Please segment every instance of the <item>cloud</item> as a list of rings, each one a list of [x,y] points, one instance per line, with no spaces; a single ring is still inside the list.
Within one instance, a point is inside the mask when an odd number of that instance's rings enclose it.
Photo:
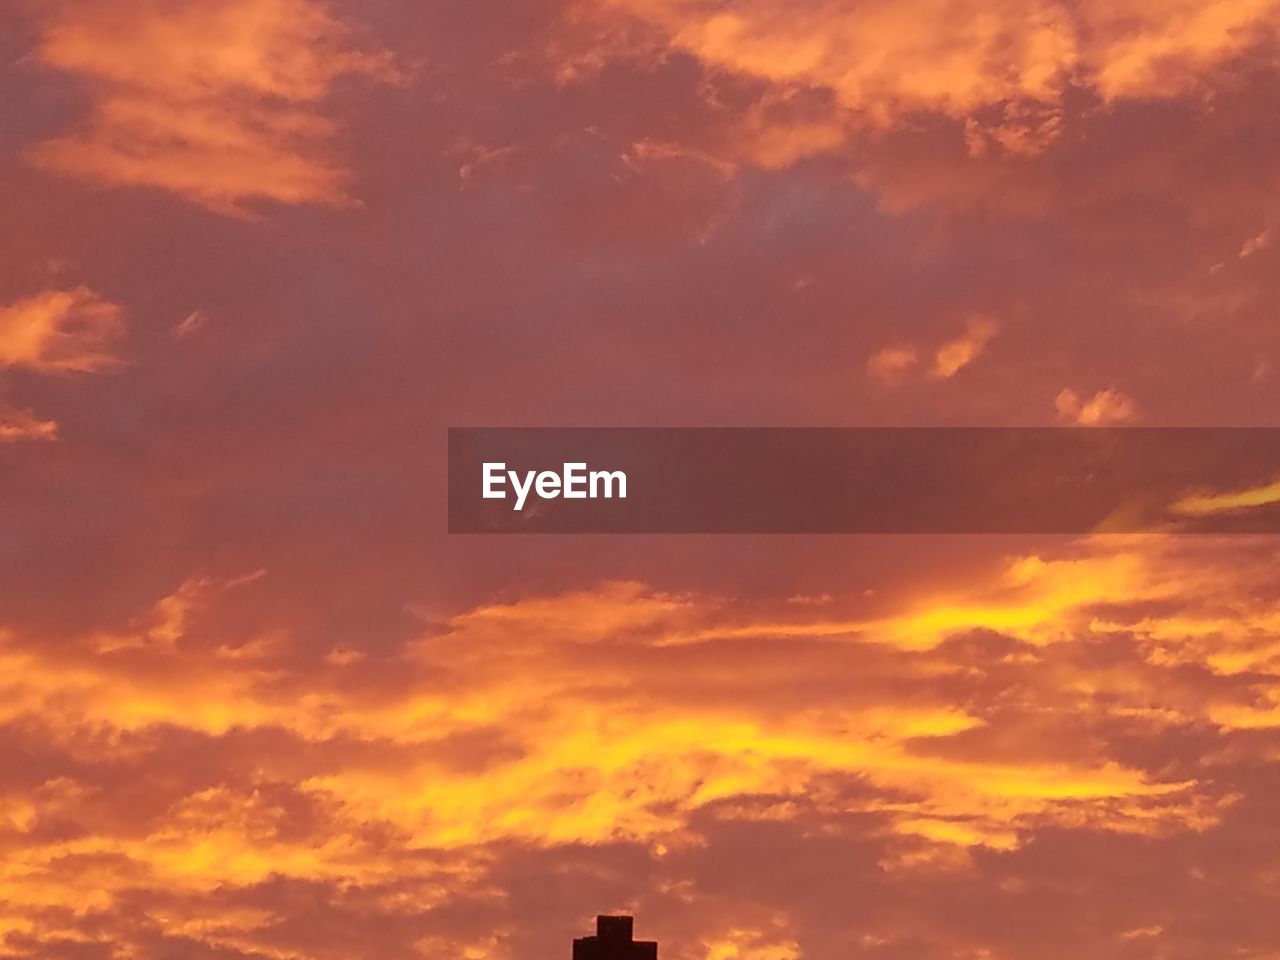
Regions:
[[[388,80],[395,76],[387,56],[355,50],[350,29],[322,6],[309,0],[204,0],[179,7],[156,0],[131,0],[123,4],[73,3],[55,5],[44,21],[37,56],[44,65],[74,74],[86,81],[93,100],[89,115],[77,129],[36,145],[27,156],[44,169],[108,184],[158,187],[224,213],[244,214],[248,202],[347,204],[350,175],[332,152],[339,125],[320,111],[336,80],[351,75]]]
[[[342,26],[358,5],[325,6],[338,53],[383,47],[430,62],[430,89],[360,101],[360,141],[344,146],[346,82],[380,74],[376,65],[269,92],[330,41],[314,29],[298,57],[272,58],[304,16],[269,29],[248,15],[285,4],[119,4],[37,5],[93,41],[55,73],[17,64],[16,136],[58,140],[104,163],[81,174],[89,184],[140,183],[234,214],[289,195],[365,199],[369,231],[328,215],[265,231],[125,190],[100,203],[73,181],[17,166],[4,198],[17,228],[2,260],[20,290],[70,294],[66,263],[111,280],[110,299],[131,305],[127,374],[107,382],[43,375],[125,356],[121,334],[81,342],[61,320],[5,369],[8,422],[32,441],[0,447],[5,470],[0,692],[0,954],[16,957],[461,957],[500,960],[559,955],[597,909],[634,910],[666,958],[941,960],[987,957],[1264,956],[1280,939],[1273,903],[1280,724],[1280,621],[1275,542],[1238,539],[662,538],[542,542],[437,536],[441,448],[422,441],[447,420],[501,422],[519,396],[523,421],[698,423],[980,422],[1048,413],[1055,387],[1072,386],[1071,423],[1109,383],[1141,397],[1141,416],[1177,422],[1249,420],[1268,408],[1274,382],[1246,378],[1276,351],[1269,252],[1231,257],[1274,218],[1274,75],[1263,57],[1238,72],[1212,30],[1178,26],[1179,4],[1124,5],[1110,36],[1159,36],[1171,56],[1134,54],[1108,101],[1079,53],[1064,78],[1028,88],[1030,52],[1012,4],[818,3],[761,17],[762,3],[719,4],[784,52],[799,30],[823,43],[823,18],[908,20],[909,31],[835,33],[817,66],[737,65],[749,28],[704,57],[658,20],[663,4],[634,5],[628,35],[562,87],[508,55],[556,31],[557,2],[494,18],[480,5],[392,5],[367,15],[386,34],[365,40]],[[921,87],[913,43],[957,73],[955,101]],[[210,53],[239,47],[213,10],[245,13],[245,60]],[[196,307],[212,321],[174,347],[175,325]],[[969,312],[1001,318],[999,340],[973,338]],[[1071,4],[1068,33],[1107,16],[1102,6]],[[1243,291],[1231,309],[1170,310],[1174,296],[1209,305]],[[1176,103],[1123,94],[1136,85],[1185,92]],[[55,412],[74,442],[43,445]],[[163,19],[181,36],[169,46],[146,32]]]
[[[182,339],[192,335],[203,327],[207,322],[207,317],[203,311],[195,310],[190,313],[172,329],[172,336],[176,339]]]
[[[1170,508],[1174,513],[1190,516],[1207,516],[1227,512],[1231,512],[1269,505],[1280,502],[1280,479],[1261,486],[1221,493],[1201,493],[1188,496],[1174,503]]]
[[[33,439],[55,439],[57,432],[57,424],[53,421],[39,419],[29,411],[16,409],[0,403],[0,444]]]
[[[630,581],[486,604],[450,616],[403,650],[379,657],[310,657],[286,641],[239,643],[254,656],[225,656],[227,637],[206,635],[201,620],[267,585],[267,578],[189,579],[122,628],[44,645],[9,631],[0,647],[0,728],[46,759],[47,772],[11,763],[0,778],[0,828],[8,848],[0,879],[10,915],[9,939],[94,931],[149,957],[126,918],[141,896],[168,936],[252,955],[271,945],[305,955],[315,944],[270,890],[306,886],[356,910],[338,891],[364,891],[362,930],[377,916],[390,944],[442,933],[430,908],[501,896],[515,850],[593,858],[602,870],[629,848],[675,872],[667,881],[698,898],[697,876],[677,872],[722,830],[775,831],[839,841],[856,821],[862,852],[893,884],[972,882],[985,858],[1022,856],[1057,834],[1135,836],[1177,852],[1184,837],[1221,829],[1240,797],[1216,770],[1266,749],[1241,734],[1280,725],[1280,602],[1270,578],[1276,556],[1266,543],[1139,537],[1084,540],[1054,555],[1011,556],[994,578],[912,598],[877,617],[835,617],[822,606],[759,603],[703,594],[666,594]],[[782,916],[773,927],[709,920],[696,934],[717,957],[794,957],[799,939]],[[769,897],[786,901],[788,884],[759,878]],[[1185,738],[1181,760],[1171,760],[1166,737]],[[93,889],[91,901],[68,898],[71,886]],[[412,925],[396,903],[416,903]]]
[[[1271,238],[1270,229],[1265,229],[1249,239],[1243,244],[1238,253],[1239,259],[1245,259],[1254,255],[1270,245]]]
[[[1100,390],[1087,400],[1083,399],[1072,389],[1064,388],[1055,399],[1055,410],[1059,420],[1082,426],[1098,426],[1132,421],[1137,415],[1136,405],[1132,399],[1114,388]]]
[[[703,0],[585,0],[573,6],[573,23],[591,23],[590,54],[568,59],[573,77],[583,66],[627,55],[652,58],[675,52],[693,56],[712,73],[754,79],[770,89],[739,125],[737,150],[763,166],[779,166],[838,147],[850,137],[906,125],[922,113],[962,122],[971,150],[993,143],[1014,154],[1038,153],[1061,135],[1064,103],[1070,90],[1081,87],[1103,101],[1176,96],[1211,82],[1210,75],[1225,62],[1267,39],[1278,8],[1275,0],[1201,0],[1064,3],[1060,0],[981,2],[977,0],[913,0],[909,2],[834,0],[798,9],[775,0],[748,0],[728,6]],[[793,111],[803,91],[821,91],[828,97],[826,109]],[[648,26],[650,33],[634,30],[636,22]]]
[[[116,365],[119,361],[109,348],[124,332],[121,309],[84,286],[68,290],[49,290],[0,308],[0,367],[20,367],[43,373],[96,372]]]
[[[1097,31],[1087,46],[1087,80],[1104,99],[1175,96],[1193,89],[1226,60],[1247,51],[1252,45],[1270,38],[1280,6],[1273,0],[1175,0],[1168,2],[1133,0],[1120,4],[1091,0],[1082,7],[1082,28]]]
[[[946,341],[933,350],[933,362],[924,374],[930,379],[939,380],[950,379],[980,356],[1000,328],[994,320],[980,314],[971,314],[965,323],[965,331],[962,335]],[[899,342],[884,346],[872,354],[868,361],[867,370],[872,378],[886,384],[899,382],[920,367],[921,349],[911,342]]]
[[[982,316],[972,316],[966,324],[966,332],[961,336],[944,344],[937,350],[930,376],[936,379],[949,379],[978,358],[984,351],[988,343],[996,334],[999,326],[992,320]]]
[[[124,332],[123,310],[87,288],[82,286],[66,290],[49,290],[0,307],[0,368],[21,368],[43,374],[94,373],[117,366],[121,362],[112,349]],[[58,422],[41,418],[29,410],[15,408],[0,401],[0,444],[28,440],[54,440],[58,434]]]
[[[910,344],[885,346],[874,353],[868,361],[868,372],[874,378],[886,383],[895,382],[918,364],[919,358],[915,347]]]
[[[794,941],[779,937],[777,932],[738,928],[727,931],[722,937],[706,944],[705,960],[796,960],[800,955],[798,946]]]

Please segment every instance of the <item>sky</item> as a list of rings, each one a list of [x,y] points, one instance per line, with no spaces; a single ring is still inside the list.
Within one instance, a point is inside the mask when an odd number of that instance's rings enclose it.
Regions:
[[[444,530],[447,426],[1279,426],[1280,4],[1274,0],[215,0],[0,0],[0,956],[6,960],[540,960],[565,955],[597,913],[628,912],[666,960],[1269,960],[1280,958],[1280,539],[1257,536],[449,536]]]

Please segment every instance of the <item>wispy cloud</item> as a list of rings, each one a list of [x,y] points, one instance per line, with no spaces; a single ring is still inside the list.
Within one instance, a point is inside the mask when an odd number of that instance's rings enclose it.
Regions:
[[[1213,493],[1205,492],[1190,495],[1175,502],[1170,509],[1175,513],[1188,516],[1210,516],[1215,514],[1240,511],[1280,503],[1280,479],[1272,482],[1253,487],[1231,491]]]
[[[945,343],[936,351],[931,376],[937,379],[949,379],[978,358],[985,350],[987,345],[998,331],[998,324],[992,319],[982,316],[973,316],[966,323],[966,329],[963,335]]]
[[[20,368],[46,375],[95,373],[121,364],[115,351],[116,341],[124,334],[123,310],[84,286],[63,290],[48,290],[0,307],[0,368]],[[0,402],[0,444],[28,440],[54,440],[58,434],[58,422]]]
[[[1059,420],[1081,426],[1098,426],[1132,421],[1137,415],[1137,406],[1131,398],[1114,388],[1108,388],[1095,392],[1091,397],[1083,398],[1070,388],[1063,388],[1055,399],[1055,411]]]
[[[74,73],[86,81],[93,100],[89,114],[76,129],[35,146],[28,155],[41,168],[110,184],[149,186],[171,191],[222,212],[244,214],[250,201],[337,204],[350,203],[349,174],[332,149],[339,125],[320,111],[334,81],[349,74],[388,80],[396,76],[386,55],[358,51],[347,26],[324,7],[309,0],[203,0],[178,7],[153,0],[132,0],[119,4],[74,4],[54,7],[43,28],[38,57],[47,66]]]
[[[200,629],[207,610],[261,581],[189,579],[119,633],[89,635],[50,651],[11,632],[0,649],[0,723],[23,723],[26,741],[54,754],[77,753],[97,734],[113,737],[116,757],[155,796],[125,816],[101,800],[125,789],[108,767],[81,766],[74,774],[7,794],[11,849],[0,879],[12,920],[30,931],[51,909],[65,929],[81,928],[64,899],[96,856],[116,865],[95,879],[96,929],[127,940],[132,934],[107,922],[138,895],[191,898],[181,909],[214,909],[213,891],[241,890],[243,911],[175,921],[172,934],[252,952],[268,941],[306,952],[307,937],[249,894],[272,881],[387,889],[407,883],[427,904],[471,895],[503,868],[502,847],[608,851],[634,845],[656,857],[699,846],[715,824],[765,824],[803,834],[861,816],[882,869],[905,876],[957,869],[980,851],[1013,853],[1046,832],[1079,830],[1160,839],[1216,828],[1236,799],[1196,766],[1168,766],[1161,743],[1169,731],[1196,724],[1225,739],[1235,731],[1280,724],[1280,706],[1261,704],[1253,680],[1277,658],[1280,612],[1256,589],[1269,575],[1269,555],[1227,572],[1214,554],[1160,538],[1084,540],[1060,556],[1013,556],[995,576],[935,597],[922,595],[876,618],[826,619],[822,610],[785,603],[769,614],[752,603],[700,594],[667,595],[635,582],[613,583],[461,611],[398,654],[376,658],[310,657],[280,637],[246,637],[239,657]],[[792,957],[784,926],[707,932],[717,956]],[[177,742],[197,744],[203,760],[175,764]],[[87,827],[70,837],[52,828],[67,817]],[[1123,724],[1123,738],[1108,739],[1108,724]]]
[[[868,361],[868,371],[873,378],[888,383],[896,382],[920,363],[917,349],[912,344],[899,344],[884,347],[876,351]]]
[[[208,317],[202,310],[195,310],[190,313],[181,321],[173,327],[172,332],[174,339],[183,339],[192,335],[205,326]]]
[[[867,371],[872,378],[886,384],[898,383],[913,375],[934,380],[949,380],[980,357],[999,330],[999,325],[993,318],[973,312],[964,321],[964,331],[959,335],[943,341],[935,347],[928,348],[909,341],[896,341],[875,351],[867,361]],[[931,352],[933,358],[930,364],[927,359]],[[922,366],[922,355],[927,366]]]
[[[8,443],[26,440],[53,440],[57,434],[57,425],[55,421],[41,419],[30,411],[13,408],[0,403],[0,443]]]
[[[1279,9],[1275,0],[1191,0],[1069,4],[1056,0],[988,3],[977,0],[912,0],[904,2],[837,0],[800,9],[777,0],[747,0],[730,6],[698,0],[585,0],[572,6],[574,21],[594,24],[589,44],[596,54],[568,60],[571,77],[586,63],[599,63],[623,55],[660,56],[675,50],[694,57],[711,69],[768,82],[775,92],[744,116],[737,148],[763,166],[776,166],[837,147],[851,136],[911,123],[913,115],[930,113],[964,122],[971,149],[991,144],[1017,154],[1038,153],[1060,136],[1063,101],[1071,88],[1086,88],[1105,101],[1178,95],[1199,86],[1220,64],[1267,37]],[[828,91],[832,108],[816,114],[792,96],[802,90]],[[628,29],[635,22],[647,24],[662,38],[654,52],[652,35]]]
[[[83,286],[67,290],[48,290],[0,308],[0,366],[21,367],[44,373],[95,372],[120,363],[111,347],[125,332],[121,308]]]

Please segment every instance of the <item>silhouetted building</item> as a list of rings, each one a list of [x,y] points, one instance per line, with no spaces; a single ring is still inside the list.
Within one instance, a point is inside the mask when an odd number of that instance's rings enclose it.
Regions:
[[[596,935],[575,939],[573,945],[572,960],[657,960],[657,943],[653,941],[634,941],[633,936],[633,918],[629,916],[598,916]]]

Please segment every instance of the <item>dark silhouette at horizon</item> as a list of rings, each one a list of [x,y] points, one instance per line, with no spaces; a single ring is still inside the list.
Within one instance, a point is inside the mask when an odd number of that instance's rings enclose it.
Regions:
[[[629,916],[598,915],[596,935],[573,939],[572,960],[657,960],[657,943],[653,941],[637,941],[633,939],[633,918]]]

